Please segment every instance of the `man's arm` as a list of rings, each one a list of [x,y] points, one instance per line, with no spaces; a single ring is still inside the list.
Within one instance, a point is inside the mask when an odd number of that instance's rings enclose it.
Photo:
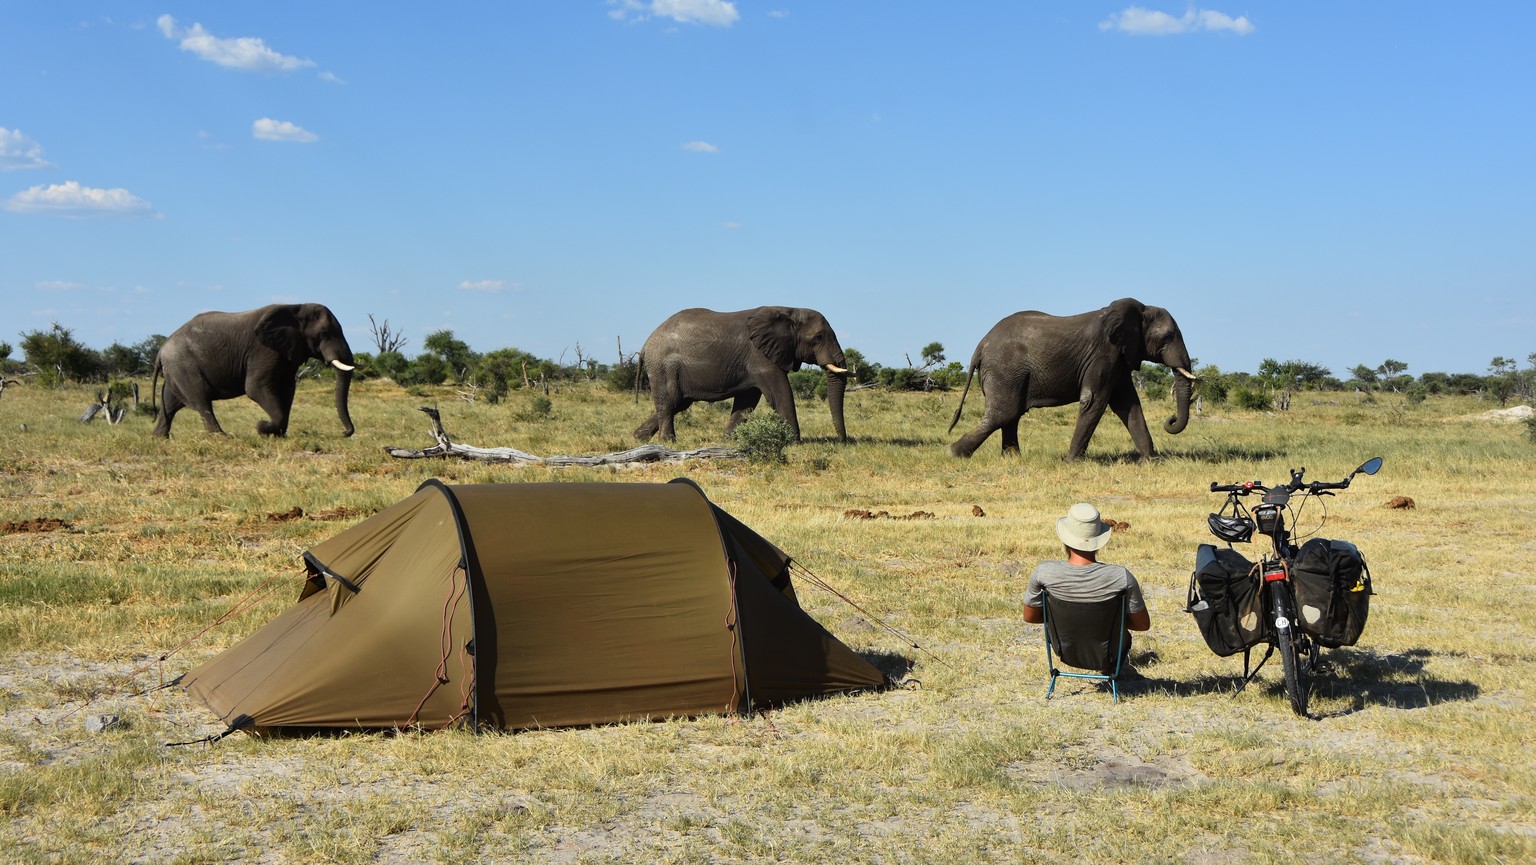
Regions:
[[[1140,611],[1127,613],[1127,629],[1134,631],[1147,631],[1150,627],[1150,616],[1148,611],[1144,609]]]
[[[1022,618],[1025,623],[1036,624],[1042,624],[1044,621],[1043,608],[1038,606],[1032,606],[1025,603],[1022,607]]]

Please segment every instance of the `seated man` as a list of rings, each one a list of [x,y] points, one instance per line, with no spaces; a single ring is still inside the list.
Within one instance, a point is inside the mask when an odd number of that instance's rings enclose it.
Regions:
[[[1107,544],[1113,527],[1101,521],[1100,512],[1092,504],[1080,503],[1073,506],[1066,516],[1057,521],[1056,532],[1065,546],[1067,559],[1042,561],[1030,575],[1024,599],[1023,618],[1026,623],[1044,623],[1041,594],[1044,589],[1063,601],[1092,602],[1107,600],[1123,590],[1128,591],[1127,626],[1130,631],[1147,631],[1150,626],[1150,619],[1139,584],[1129,570],[1122,566],[1097,562],[1097,552]],[[1127,635],[1123,656],[1129,656],[1130,639]]]

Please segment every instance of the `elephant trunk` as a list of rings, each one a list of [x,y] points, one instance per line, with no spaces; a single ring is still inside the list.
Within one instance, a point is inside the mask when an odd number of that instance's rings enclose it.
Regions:
[[[848,441],[844,420],[844,397],[847,381],[847,370],[841,370],[833,373],[834,366],[827,365],[827,395],[828,403],[835,429],[840,440]]]
[[[1176,408],[1175,414],[1167,419],[1164,424],[1164,431],[1170,434],[1177,434],[1183,432],[1187,425],[1193,386],[1196,377],[1185,368],[1180,367],[1175,369],[1174,384],[1174,392]]]
[[[353,376],[353,367],[348,366],[343,370],[343,364],[336,362],[332,362],[336,369],[335,402],[337,413],[344,430],[344,435],[349,437],[354,434],[355,428],[349,414],[348,403],[350,386]]]

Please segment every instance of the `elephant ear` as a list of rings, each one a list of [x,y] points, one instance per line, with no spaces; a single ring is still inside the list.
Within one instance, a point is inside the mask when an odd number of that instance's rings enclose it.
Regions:
[[[771,306],[758,308],[747,318],[747,333],[754,346],[778,368],[788,372],[800,366],[795,354],[795,327],[790,308]]]
[[[1136,300],[1131,298],[1124,298],[1114,302],[1104,309],[1105,335],[1110,344],[1114,359],[1123,361],[1134,370],[1145,358],[1144,318],[1145,306]]]
[[[261,343],[293,363],[301,363],[310,356],[307,343],[302,332],[300,323],[292,307],[286,306],[273,306],[266,310],[256,323],[255,330],[257,338]]]

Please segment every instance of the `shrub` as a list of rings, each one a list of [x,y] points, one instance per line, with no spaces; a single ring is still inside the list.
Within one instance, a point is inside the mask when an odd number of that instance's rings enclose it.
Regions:
[[[1230,397],[1234,404],[1243,409],[1259,411],[1267,411],[1273,409],[1273,400],[1271,395],[1265,390],[1243,386],[1239,386],[1231,392]]]
[[[773,411],[755,411],[745,420],[735,428],[734,437],[738,448],[751,463],[786,463],[785,448],[793,441],[794,435],[791,426]]]
[[[1523,422],[1526,428],[1526,436],[1531,442],[1536,443],[1536,414],[1526,418]]]

